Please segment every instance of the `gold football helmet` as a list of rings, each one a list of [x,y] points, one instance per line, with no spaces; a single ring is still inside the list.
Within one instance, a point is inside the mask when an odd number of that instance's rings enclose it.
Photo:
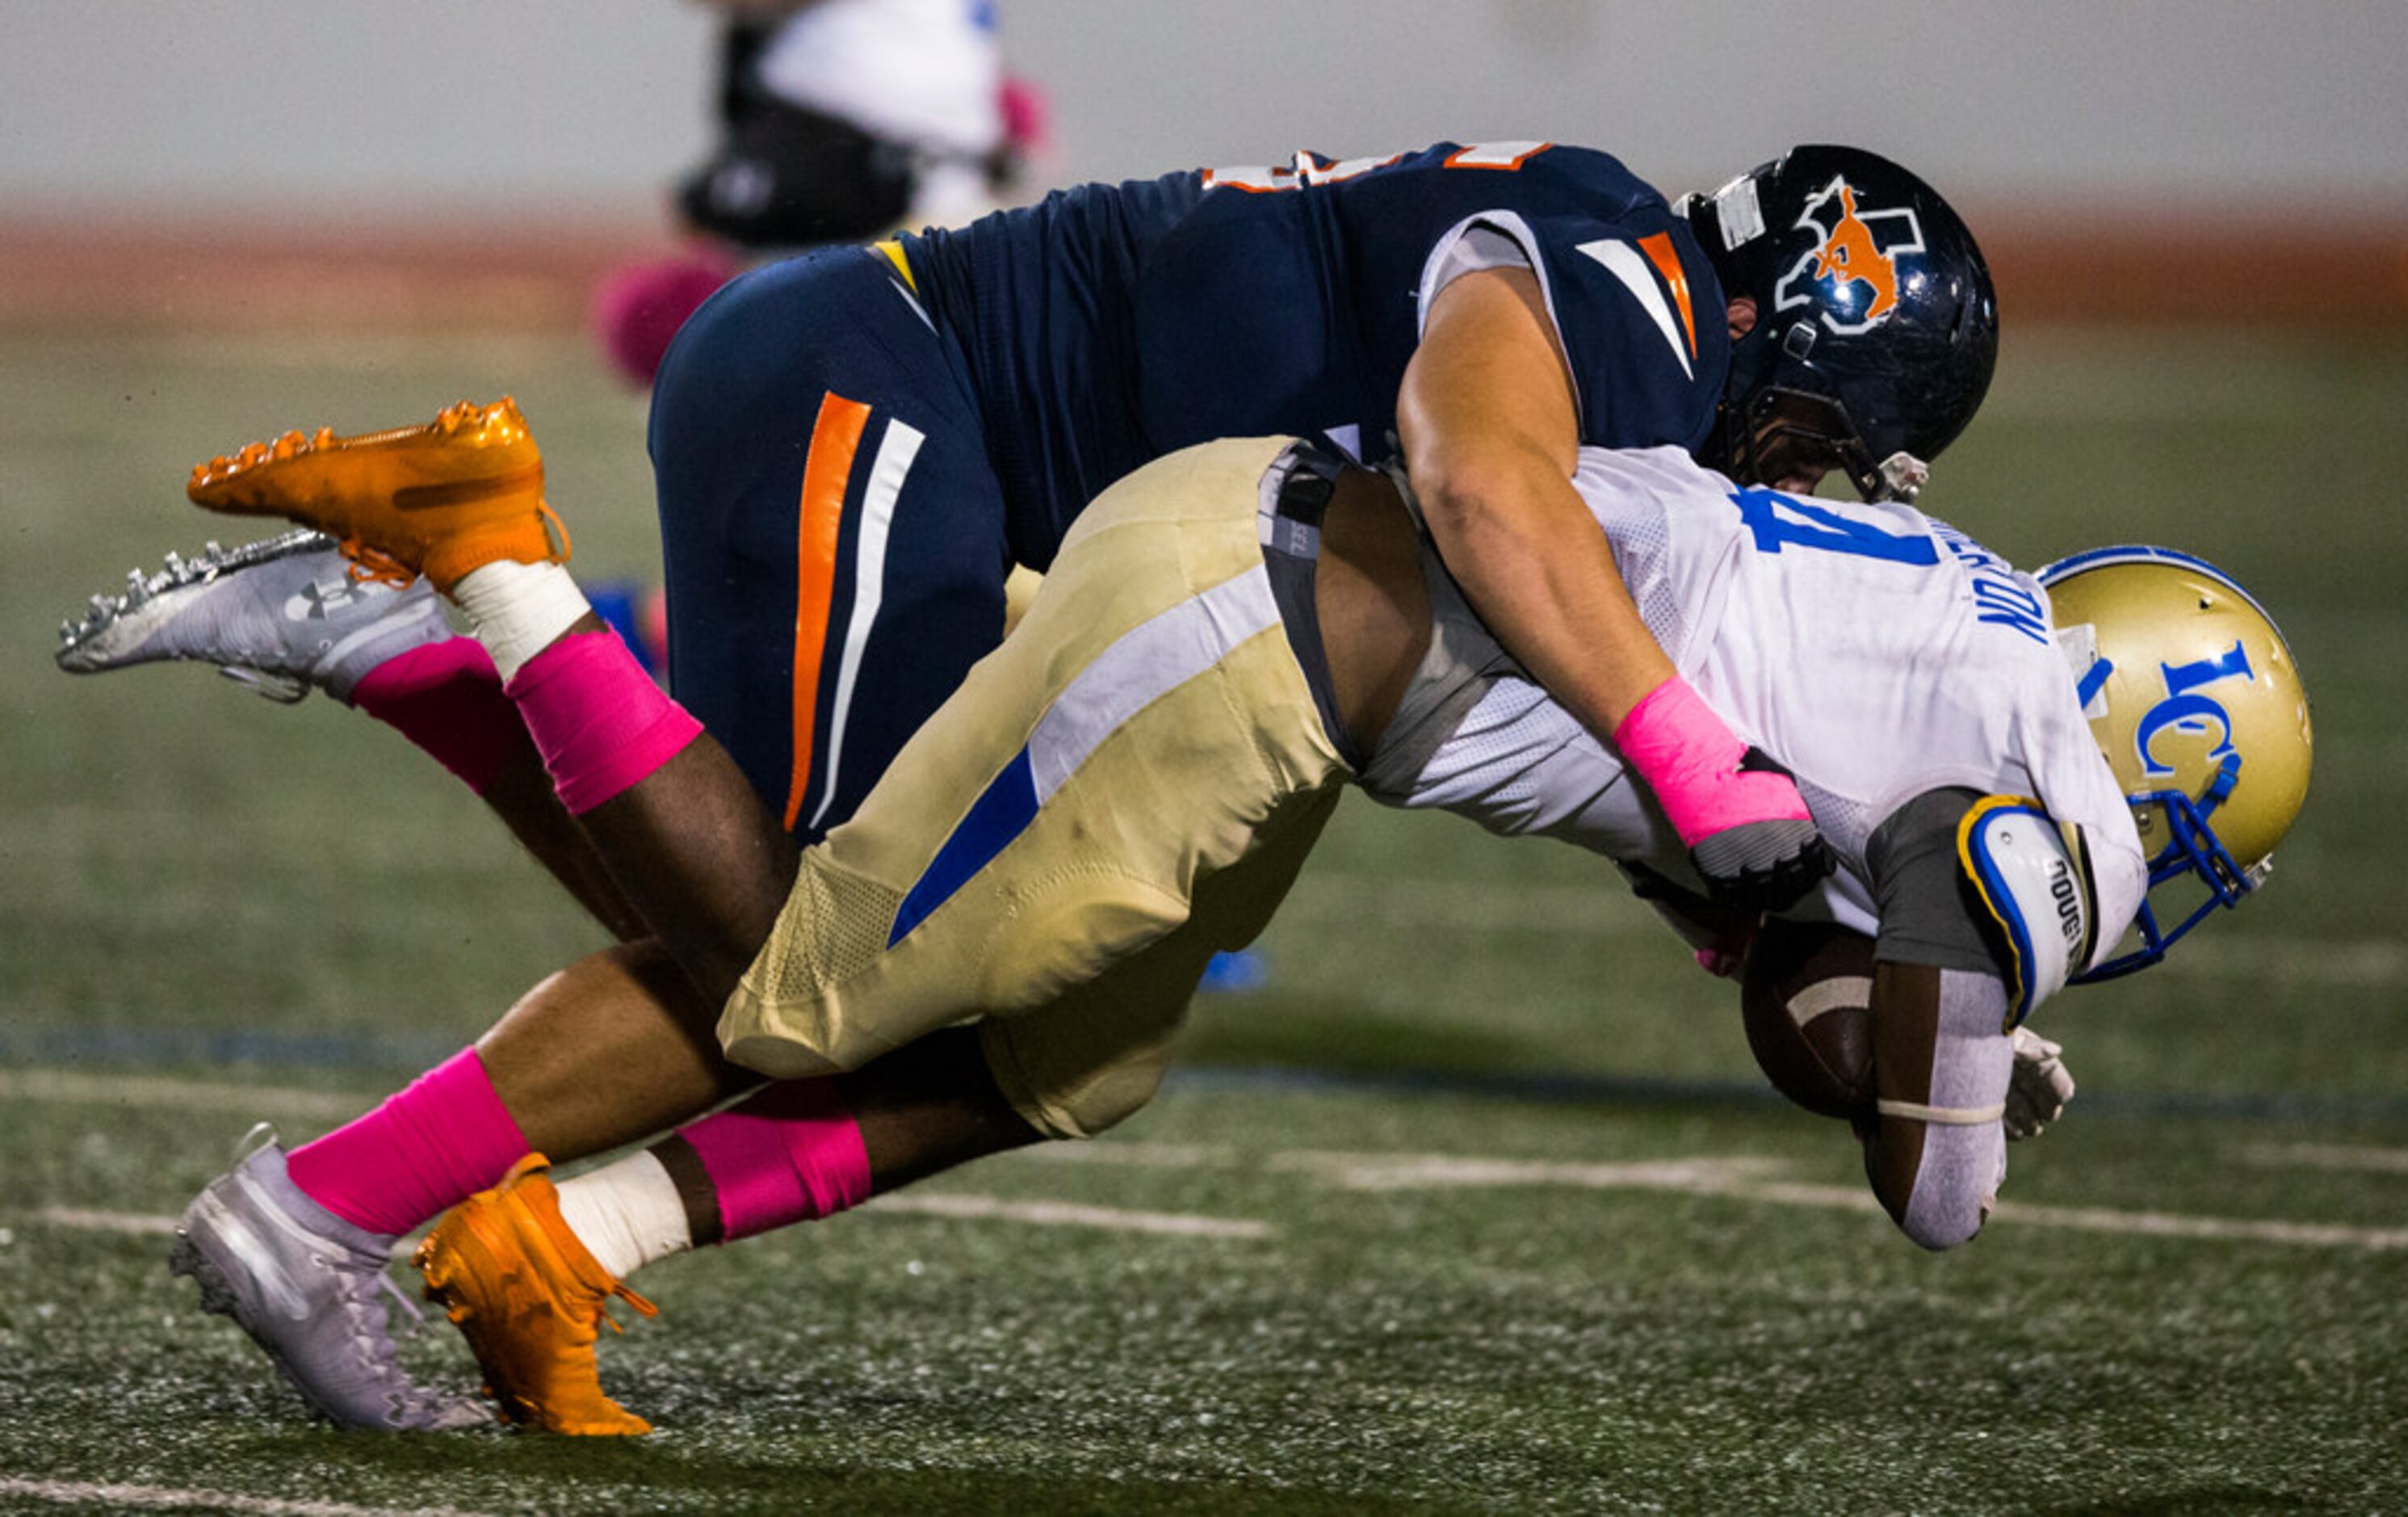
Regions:
[[[2308,697],[2290,649],[2266,612],[2230,578],[2201,559],[2161,547],[2118,546],[2075,555],[2043,568],[2036,576],[2050,594],[2057,636],[2072,665],[2086,715],[2132,807],[2149,865],[2149,891],[2136,921],[2141,946],[2078,978],[2106,978],[2152,964],[2213,909],[2235,905],[2268,876],[2273,850],[2300,811],[2308,787],[2314,747]],[[2160,889],[2190,877],[2205,884],[2206,896],[2167,930],[2153,904],[2169,905]]]

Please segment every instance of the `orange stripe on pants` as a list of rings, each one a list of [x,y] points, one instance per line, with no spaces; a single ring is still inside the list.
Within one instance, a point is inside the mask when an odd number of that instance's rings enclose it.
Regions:
[[[816,692],[826,640],[845,494],[870,407],[827,392],[818,414],[807,457],[800,498],[797,538],[797,595],[793,677],[793,758],[790,788],[783,810],[783,826],[793,830],[805,798],[814,753]]]
[[[1688,349],[1692,358],[1698,354],[1696,324],[1688,285],[1677,253],[1668,234],[1658,233],[1640,239],[1638,245],[1646,253],[1669,286],[1679,311],[1686,337]]]

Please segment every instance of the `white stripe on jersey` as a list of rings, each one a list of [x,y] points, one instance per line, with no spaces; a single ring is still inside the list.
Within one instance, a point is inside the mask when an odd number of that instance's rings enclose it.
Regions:
[[[1656,276],[1637,248],[1620,239],[1603,238],[1577,245],[1577,251],[1603,266],[1630,291],[1669,343],[1685,376],[1694,379],[1694,371],[1673,313],[1657,284]]]
[[[883,563],[892,518],[902,486],[925,435],[903,423],[889,420],[866,490],[856,548],[854,599],[845,635],[834,700],[823,795],[808,824],[816,829],[836,793],[850,706],[865,648],[882,599]]]

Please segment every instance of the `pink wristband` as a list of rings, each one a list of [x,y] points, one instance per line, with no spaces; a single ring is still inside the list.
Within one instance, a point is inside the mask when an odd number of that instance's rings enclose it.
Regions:
[[[1811,816],[1792,781],[1781,773],[1740,770],[1747,747],[1684,680],[1676,674],[1647,693],[1612,732],[1613,744],[1653,792],[1686,847],[1738,826],[1768,820],[1811,820]]]

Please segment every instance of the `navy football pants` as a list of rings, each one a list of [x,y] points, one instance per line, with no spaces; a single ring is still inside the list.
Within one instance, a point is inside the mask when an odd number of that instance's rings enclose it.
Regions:
[[[1001,639],[1009,563],[1002,495],[986,455],[979,412],[950,344],[935,331],[885,257],[874,250],[842,247],[772,266],[740,278],[703,305],[673,342],[656,380],[650,430],[667,588],[669,680],[674,696],[720,741],[785,827],[808,843],[850,816],[904,742]]]

